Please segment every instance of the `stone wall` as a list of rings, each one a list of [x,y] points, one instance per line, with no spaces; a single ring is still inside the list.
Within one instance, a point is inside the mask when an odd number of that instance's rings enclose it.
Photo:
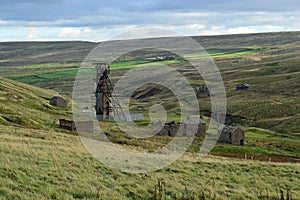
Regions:
[[[184,123],[173,123],[161,125],[157,125],[157,129],[161,131],[158,132],[158,135],[165,136],[204,136],[206,133],[206,124],[201,122],[199,125],[195,124],[196,125],[190,124],[188,125]],[[189,127],[190,131],[186,129],[188,129]]]

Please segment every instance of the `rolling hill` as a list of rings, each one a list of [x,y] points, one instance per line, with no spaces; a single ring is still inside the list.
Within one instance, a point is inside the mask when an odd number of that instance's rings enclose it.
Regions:
[[[78,136],[73,133],[58,128],[58,118],[72,119],[68,109],[59,108],[49,105],[49,98],[62,94],[67,96],[71,93],[74,79],[82,60],[96,44],[87,42],[46,42],[0,43],[0,76],[0,119],[0,199],[157,199],[161,198],[170,199],[190,198],[201,199],[268,199],[280,199],[280,192],[292,194],[293,199],[300,199],[300,168],[299,164],[300,152],[299,124],[300,102],[300,73],[299,69],[300,57],[300,32],[274,33],[203,37],[193,37],[206,48],[218,66],[224,79],[228,100],[228,111],[233,120],[233,124],[244,125],[247,143],[243,146],[234,146],[226,144],[217,144],[209,156],[200,161],[197,154],[203,138],[197,138],[182,157],[171,165],[155,172],[144,174],[130,174],[111,169],[98,161],[85,149]],[[161,147],[171,139],[158,136],[140,140],[120,134],[114,124],[107,122],[106,126],[110,129],[109,139],[114,143],[129,151],[139,149],[147,151]],[[165,95],[165,89],[150,87],[137,89],[133,101],[132,110],[139,109],[139,104],[162,103],[176,114],[172,117],[176,118],[177,106],[171,100],[172,94]],[[115,62],[112,67],[112,80],[134,67],[145,67],[152,64],[147,58],[160,53],[151,51],[139,51],[128,54],[126,59]],[[209,114],[210,108],[209,99],[198,99],[204,114]],[[194,86],[203,84],[196,74],[188,73],[189,80]],[[251,88],[246,91],[236,91],[235,86],[243,83],[251,84]],[[167,63],[177,69],[185,65],[179,60]],[[196,55],[187,55],[198,60]]]
[[[155,172],[144,174],[128,174],[107,167],[98,161],[85,149],[78,136],[57,128],[57,119],[61,117],[67,118],[72,117],[67,114],[65,109],[53,107],[48,104],[48,99],[57,93],[53,91],[46,90],[0,77],[0,103],[1,107],[0,130],[0,199],[112,199],[154,199],[160,195],[167,199],[181,198],[183,196],[199,199],[256,199],[267,195],[273,198],[280,198],[279,191],[283,191],[284,195],[290,194],[295,199],[299,198],[300,184],[299,163],[281,163],[299,160],[299,137],[288,137],[269,132],[256,129],[250,129],[246,131],[247,143],[244,147],[236,147],[224,144],[217,145],[211,154],[203,160],[198,160],[197,153],[202,142],[197,139],[183,157],[171,165]],[[111,141],[126,148],[130,147],[140,148],[143,143],[127,137],[114,138],[112,134]],[[147,142],[147,147],[152,146],[157,148],[165,140],[161,137],[154,137]],[[232,156],[239,159],[216,157],[212,155]],[[270,159],[267,162],[256,161],[264,158]],[[162,182],[164,189],[159,189]],[[249,159],[243,158],[246,153]]]
[[[270,129],[279,133],[294,134],[299,134],[300,106],[299,98],[300,88],[300,73],[299,69],[300,57],[300,51],[299,32],[283,32],[281,33],[271,33],[236,35],[218,36],[194,36],[193,38],[201,44],[215,61],[222,75],[225,84],[228,101],[227,113],[233,117],[235,123],[245,126],[253,126],[266,129]],[[64,95],[71,95],[73,82],[81,63],[84,58],[97,44],[86,42],[37,42],[11,43],[0,43],[0,75],[24,83],[56,91]],[[112,66],[117,78],[130,69],[136,67],[154,65],[146,59],[162,53],[148,50],[128,53],[125,60],[116,61]],[[206,114],[210,112],[210,102],[206,99],[200,99],[201,110]],[[235,91],[236,86],[243,83],[251,85],[251,90],[240,92]],[[189,74],[191,85],[202,85],[198,75]],[[185,66],[180,61],[163,63],[176,68]],[[150,101],[170,101],[166,97],[157,95],[152,97]],[[186,55],[192,59],[199,59],[194,55]],[[149,93],[145,90],[141,93]],[[114,79],[113,73],[110,78]],[[174,111],[176,109],[170,106]]]
[[[54,96],[60,95],[54,91],[46,90],[32,86],[20,83],[1,77],[0,78],[0,108],[1,112],[0,120],[0,124],[10,126],[25,127],[23,128],[43,129],[48,130],[57,128],[58,118],[71,118],[70,114],[66,114],[66,109],[55,107],[49,104],[49,99]]]

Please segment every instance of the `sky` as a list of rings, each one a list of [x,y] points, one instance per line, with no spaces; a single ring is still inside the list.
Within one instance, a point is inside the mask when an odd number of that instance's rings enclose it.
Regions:
[[[214,35],[248,33],[291,31],[300,31],[300,0],[207,0],[105,0],[4,0],[0,0],[0,41],[43,41],[82,40],[98,42],[108,40],[113,37],[128,31],[138,28],[161,28],[171,30],[187,36],[198,35]]]

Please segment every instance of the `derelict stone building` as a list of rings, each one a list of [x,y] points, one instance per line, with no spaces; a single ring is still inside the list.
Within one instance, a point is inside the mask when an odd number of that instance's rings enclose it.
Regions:
[[[245,141],[245,134],[243,130],[241,128],[237,127],[229,126],[225,126],[222,131],[219,137],[218,142],[225,143],[229,143],[235,145],[244,145]]]
[[[63,119],[59,119],[59,126],[60,128],[72,131],[78,131],[82,132],[93,133],[93,122],[91,121],[80,121],[75,123],[74,121],[70,120]]]
[[[192,132],[186,129],[189,129],[186,127],[190,127],[194,125],[192,124],[187,124],[186,122],[176,123],[173,121],[169,123],[163,124],[161,122],[157,122],[156,124],[156,128],[158,131],[158,133],[157,134],[161,136],[205,136],[206,132],[206,125],[204,121],[200,120],[199,124],[195,123],[195,126],[198,126],[192,128],[196,131],[194,133],[190,133]],[[181,126],[181,131],[180,129]]]
[[[51,98],[49,102],[50,104],[51,105],[59,107],[66,108],[68,103],[68,101],[63,98],[58,96],[55,96]]]

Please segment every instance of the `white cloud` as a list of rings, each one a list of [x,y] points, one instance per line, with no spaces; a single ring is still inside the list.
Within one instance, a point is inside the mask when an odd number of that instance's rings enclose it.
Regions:
[[[210,30],[206,30],[200,35],[213,35],[232,34],[242,34],[251,33],[270,32],[291,31],[293,31],[294,30],[283,26],[276,26],[268,25],[266,26],[248,26],[234,27],[216,26],[211,27],[211,29]]]
[[[21,40],[33,40],[37,41],[46,40],[75,40],[102,41],[107,40],[126,31],[136,28],[156,28],[169,29],[185,35],[214,35],[229,34],[252,33],[263,32],[286,31],[300,31],[300,26],[299,22],[300,16],[299,12],[259,12],[255,11],[251,12],[216,12],[202,11],[196,12],[192,10],[181,11],[177,10],[173,12],[159,11],[147,12],[143,13],[120,10],[114,12],[99,13],[92,15],[82,16],[77,19],[61,19],[54,21],[10,21],[0,20],[0,41]]]
[[[189,12],[185,13],[175,13],[170,15],[175,15],[177,17],[206,17],[211,16],[217,13],[207,12]]]
[[[39,38],[38,37],[38,32],[36,28],[30,28],[30,30],[29,30],[27,35],[27,39],[31,40]]]
[[[58,37],[63,38],[70,38],[77,39],[84,38],[92,32],[93,31],[89,28],[76,28],[68,27],[66,28],[62,28],[59,34],[58,33]]]
[[[0,20],[0,25],[6,25],[7,23],[7,21]]]

